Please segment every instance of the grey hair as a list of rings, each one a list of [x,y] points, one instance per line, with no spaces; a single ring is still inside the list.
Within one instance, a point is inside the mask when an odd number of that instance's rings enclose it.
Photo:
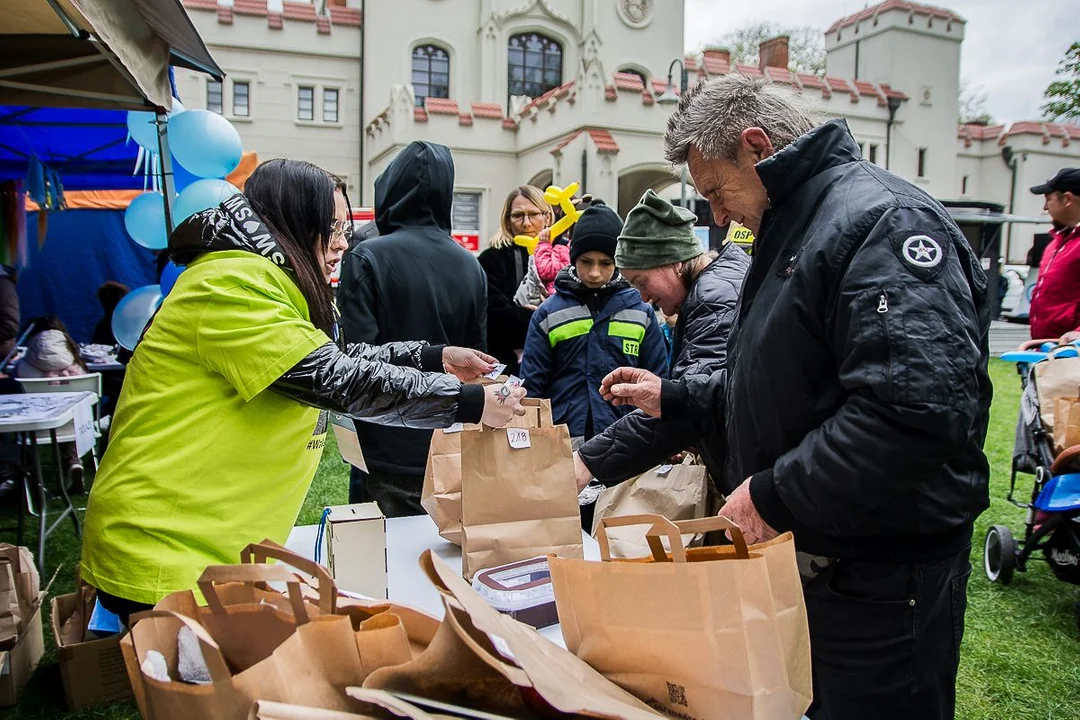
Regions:
[[[733,73],[697,85],[681,98],[677,109],[669,119],[665,136],[665,158],[676,165],[685,165],[692,145],[707,159],[725,159],[737,163],[742,131],[752,127],[761,127],[777,151],[789,145],[816,125],[812,117],[772,88],[768,80]]]

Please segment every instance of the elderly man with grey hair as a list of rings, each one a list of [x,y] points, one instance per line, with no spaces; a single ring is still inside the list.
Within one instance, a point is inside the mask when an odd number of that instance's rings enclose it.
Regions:
[[[721,513],[741,525],[750,540],[761,541],[792,530],[800,557],[811,634],[815,700],[808,713],[813,719],[953,718],[973,521],[988,505],[988,463],[983,451],[992,389],[987,372],[989,318],[985,276],[978,258],[941,205],[919,188],[864,160],[843,119],[816,125],[788,99],[759,80],[730,74],[687,92],[668,125],[665,151],[670,162],[687,165],[699,193],[709,200],[717,224],[734,220],[752,229],[756,239],[724,370],[666,382],[639,369],[621,368],[604,379],[601,392],[616,404],[630,403],[655,416],[688,418],[703,427],[725,423],[728,456],[720,483],[728,500]]]

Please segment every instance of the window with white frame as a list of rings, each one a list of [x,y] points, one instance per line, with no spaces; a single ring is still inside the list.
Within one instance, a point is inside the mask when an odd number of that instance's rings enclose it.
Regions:
[[[339,122],[339,90],[335,88],[323,88],[323,122],[334,123]]]
[[[414,49],[412,55],[412,66],[411,81],[413,86],[416,104],[422,108],[427,97],[438,98],[449,98],[449,55],[443,48],[428,43]]]
[[[237,117],[250,117],[250,84],[246,81],[233,81],[233,103],[232,114]]]
[[[211,111],[219,114],[223,114],[223,90],[221,82],[213,79],[207,79],[206,84],[206,108]]]
[[[298,90],[297,107],[297,116],[299,121],[314,121],[314,106],[315,88],[312,86],[299,86]]]
[[[510,37],[508,45],[508,96],[524,95],[535,98],[562,84],[562,71],[563,51],[561,45],[555,40],[544,35],[535,32],[514,35]]]

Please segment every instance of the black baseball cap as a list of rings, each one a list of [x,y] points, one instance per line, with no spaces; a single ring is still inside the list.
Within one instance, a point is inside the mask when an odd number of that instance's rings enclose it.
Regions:
[[[1031,193],[1038,195],[1045,195],[1052,192],[1070,192],[1080,195],[1080,168],[1063,168],[1045,183],[1030,188]]]

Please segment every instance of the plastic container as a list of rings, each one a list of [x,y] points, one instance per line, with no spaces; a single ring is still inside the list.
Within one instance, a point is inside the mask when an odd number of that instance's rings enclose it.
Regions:
[[[547,627],[559,623],[547,557],[536,557],[530,559],[484,570],[476,574],[473,580],[473,588],[495,609],[537,629]]]

